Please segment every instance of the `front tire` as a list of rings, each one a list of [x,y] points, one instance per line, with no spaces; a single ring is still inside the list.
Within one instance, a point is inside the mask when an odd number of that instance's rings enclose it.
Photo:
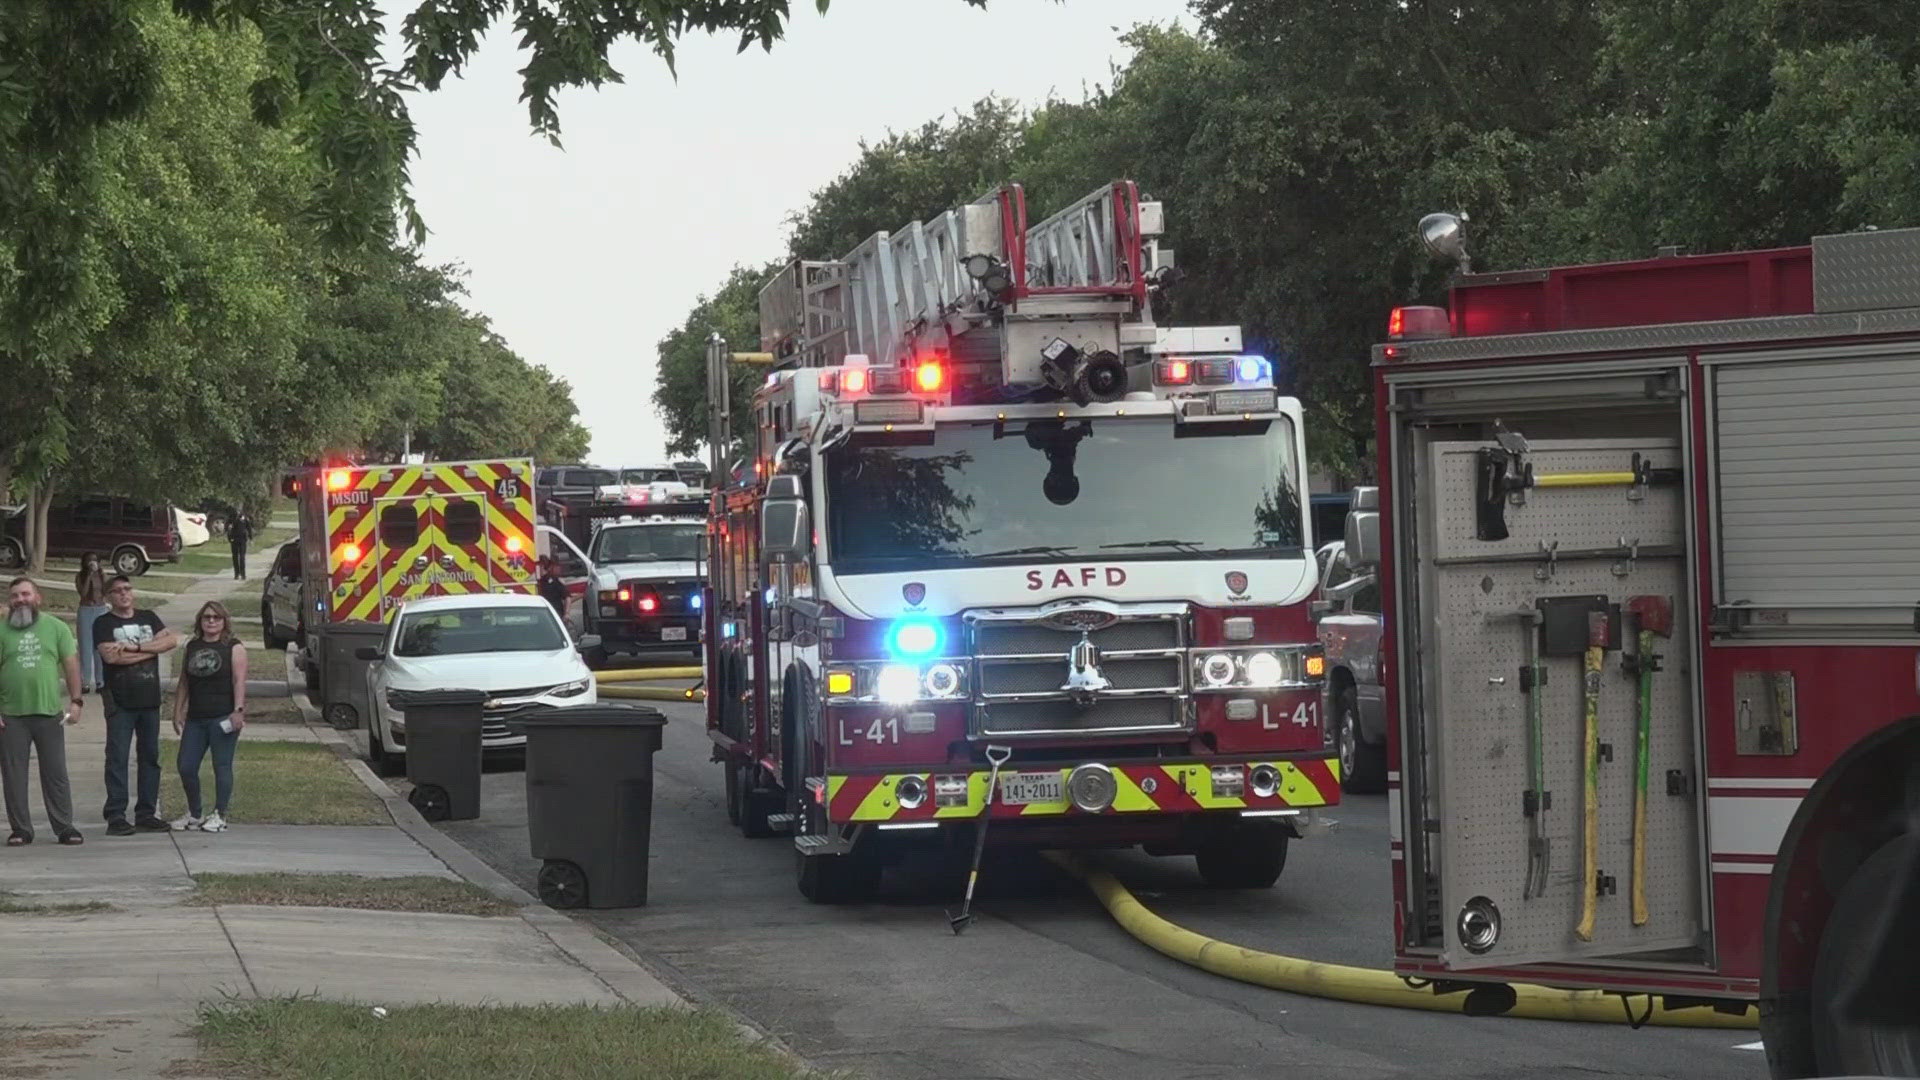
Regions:
[[[284,650],[290,642],[289,637],[277,634],[270,603],[263,600],[261,606],[262,631],[264,643],[270,650]]]
[[[1335,699],[1336,722],[1338,726],[1338,749],[1344,791],[1356,794],[1377,794],[1386,790],[1386,747],[1382,744],[1371,744],[1365,741],[1360,726],[1356,690],[1349,685],[1339,691]]]
[[[1269,822],[1240,824],[1219,830],[1195,852],[1197,870],[1207,886],[1218,889],[1265,889],[1274,885],[1284,869],[1290,838],[1285,828]]]
[[[26,562],[24,550],[18,542],[9,538],[0,538],[0,570],[12,571],[22,568]]]
[[[1903,845],[1920,843],[1920,839],[1909,837],[1887,842],[1866,859],[1840,889],[1822,937],[1813,972],[1812,992],[1815,1059],[1820,1075],[1920,1076],[1920,1031],[1910,1025],[1896,1027],[1872,1024],[1840,1012],[1841,998],[1851,981],[1846,973],[1864,969],[1875,960],[1877,929],[1885,918],[1920,918],[1920,912],[1889,910],[1895,902],[1896,873],[1904,856]]]
[[[871,901],[878,892],[883,868],[876,859],[858,852],[844,855],[803,855],[796,853],[798,889],[809,902],[828,905],[863,903]]]
[[[369,717],[367,732],[368,751],[366,756],[369,766],[376,776],[383,778],[391,778],[402,774],[405,768],[404,757],[394,753],[387,748],[379,733],[377,721]]]

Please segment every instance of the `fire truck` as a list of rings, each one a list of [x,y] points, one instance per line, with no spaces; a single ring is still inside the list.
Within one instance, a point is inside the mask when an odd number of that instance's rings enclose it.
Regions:
[[[1809,246],[1514,272],[1455,275],[1447,308],[1399,308],[1374,356],[1380,486],[1358,492],[1345,547],[1350,563],[1377,567],[1382,590],[1398,972],[1501,1008],[1512,981],[1663,995],[1667,1004],[1756,1001],[1774,1076],[1920,1074],[1920,635],[1920,229],[1816,237]],[[1437,214],[1421,224],[1434,251],[1465,259],[1461,220]]]
[[[771,365],[753,400],[749,466],[729,468],[728,351],[710,345],[713,559],[705,608],[708,722],[732,817],[747,835],[792,834],[801,893],[820,903],[870,896],[886,863],[916,846],[1006,845],[1133,846],[1196,857],[1201,876],[1217,887],[1269,887],[1282,871],[1289,839],[1311,832],[1313,810],[1336,802],[1340,783],[1320,700],[1324,664],[1310,618],[1316,566],[1309,552],[1300,405],[1276,393],[1270,361],[1243,352],[1238,327],[1156,327],[1151,303],[1173,255],[1158,246],[1162,207],[1117,181],[1029,229],[1022,188],[1010,184],[933,219],[871,236],[841,260],[792,263],[760,292],[763,353],[742,355]]]
[[[533,464],[528,458],[481,461],[392,464],[324,464],[293,470],[283,479],[282,492],[297,500],[303,570],[302,666],[324,716],[337,728],[361,726],[372,716],[360,647],[378,645],[391,614],[405,601],[419,597],[484,592],[534,592],[535,524],[533,513]]]

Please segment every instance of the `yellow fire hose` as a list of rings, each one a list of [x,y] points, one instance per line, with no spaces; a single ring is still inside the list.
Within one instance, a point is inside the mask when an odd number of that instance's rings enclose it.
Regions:
[[[679,689],[666,687],[636,686],[615,684],[600,686],[599,696],[604,699],[649,700],[681,702],[703,702],[705,698],[704,690],[696,688]]]
[[[1466,1013],[1467,993],[1440,993],[1412,986],[1392,972],[1325,963],[1253,950],[1200,935],[1156,916],[1111,875],[1069,855],[1055,852],[1049,857],[1085,882],[1119,925],[1140,942],[1182,963],[1241,982],[1319,998],[1426,1011]],[[1669,1008],[1652,995],[1619,996],[1598,991],[1564,990],[1514,983],[1515,1004],[1499,1015],[1531,1019],[1747,1030],[1757,1028],[1757,1012],[1750,1006],[1741,1014],[1727,1014],[1708,1007]]]
[[[699,666],[673,667],[609,670],[595,672],[594,677],[600,684],[624,682],[676,680],[701,678],[705,671]]]

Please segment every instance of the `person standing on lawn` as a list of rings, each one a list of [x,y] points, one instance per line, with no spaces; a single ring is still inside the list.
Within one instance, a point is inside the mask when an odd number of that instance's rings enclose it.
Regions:
[[[246,580],[246,562],[248,545],[254,532],[252,520],[244,511],[238,511],[227,527],[227,535],[232,556],[234,580]]]
[[[161,769],[159,758],[159,712],[162,696],[158,656],[177,647],[177,638],[152,611],[136,608],[131,580],[122,574],[109,580],[107,593],[110,610],[95,621],[93,639],[106,673],[104,698],[107,732],[105,775],[108,796],[103,811],[110,835],[125,836],[138,830],[168,831],[171,827],[160,817],[158,803]],[[128,761],[130,744],[137,744],[137,795],[134,824],[126,820],[128,797]]]
[[[79,650],[82,693],[96,693],[102,686],[102,667],[96,650],[92,647],[94,622],[108,611],[106,595],[106,580],[98,553],[86,552],[75,578],[75,586],[78,598],[76,625],[78,641],[88,644]]]
[[[177,765],[188,805],[186,814],[170,824],[174,830],[224,831],[233,785],[233,761],[238,737],[243,729],[247,681],[247,651],[233,635],[228,609],[218,601],[208,601],[197,614],[195,632],[185,646],[173,700],[172,727],[179,739]],[[200,777],[201,764],[210,750],[213,761],[215,798],[213,813],[204,816]]]
[[[9,584],[7,616],[0,624],[0,781],[9,828],[8,847],[32,843],[34,834],[27,788],[30,757],[37,752],[42,796],[49,823],[61,845],[79,845],[84,839],[73,823],[63,724],[77,723],[82,705],[76,641],[63,620],[41,614],[38,587],[27,577],[17,577]]]

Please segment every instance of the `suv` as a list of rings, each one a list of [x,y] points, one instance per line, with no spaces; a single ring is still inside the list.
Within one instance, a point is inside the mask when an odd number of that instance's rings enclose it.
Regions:
[[[47,528],[47,556],[77,558],[89,552],[99,552],[112,572],[134,576],[144,574],[154,562],[176,562],[184,548],[171,503],[150,504],[116,496],[86,494],[68,497],[56,496],[50,507]],[[26,514],[17,511],[7,516],[0,532],[0,569],[11,569],[26,565],[29,553],[26,537]]]
[[[1387,766],[1385,693],[1379,653],[1383,626],[1378,579],[1371,573],[1355,574],[1347,563],[1344,541],[1334,541],[1317,550],[1323,613],[1318,620],[1318,635],[1326,657],[1327,714],[1335,719],[1344,791],[1355,793],[1378,793],[1385,790]]]
[[[595,503],[601,487],[619,484],[619,475],[613,470],[577,465],[543,467],[537,471],[535,483],[535,514],[543,519],[549,519],[549,504],[558,503],[568,515]]]
[[[608,521],[595,532],[586,554],[594,572],[581,605],[585,633],[600,638],[601,646],[586,653],[590,666],[599,666],[608,652],[698,651],[701,647],[701,562],[705,527],[704,520],[681,517]]]

